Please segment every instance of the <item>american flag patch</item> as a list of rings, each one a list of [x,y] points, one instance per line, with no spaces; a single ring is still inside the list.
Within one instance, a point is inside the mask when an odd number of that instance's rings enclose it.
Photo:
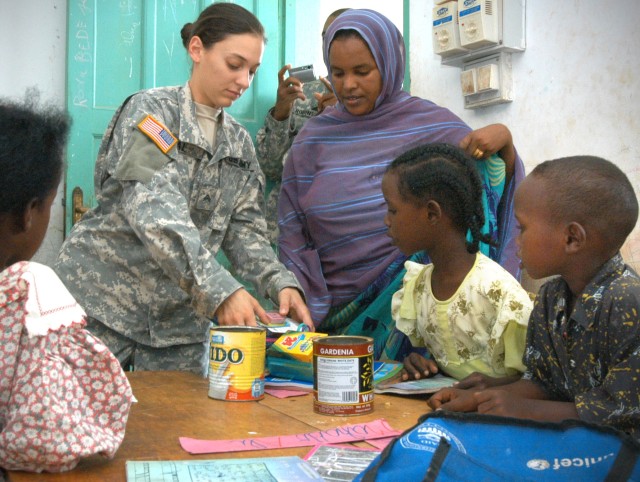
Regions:
[[[148,115],[138,124],[138,128],[145,134],[166,154],[177,142],[177,140],[168,129],[164,126],[151,115]]]

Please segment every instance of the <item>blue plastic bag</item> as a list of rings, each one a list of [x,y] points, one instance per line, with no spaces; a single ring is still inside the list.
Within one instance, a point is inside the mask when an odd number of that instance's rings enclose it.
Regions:
[[[570,419],[560,423],[550,423],[487,415],[438,411],[422,416],[417,425],[406,431],[383,451],[355,481],[441,481],[488,480],[575,481],[640,481],[640,443],[629,435],[610,427]]]

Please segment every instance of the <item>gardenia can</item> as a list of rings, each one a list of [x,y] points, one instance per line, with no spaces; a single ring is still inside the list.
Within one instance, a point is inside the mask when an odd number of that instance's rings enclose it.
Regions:
[[[313,340],[314,390],[314,412],[331,415],[359,415],[373,411],[373,371],[374,367],[373,352],[374,344],[372,338],[359,336],[329,336]]]
[[[264,382],[266,339],[266,332],[265,328],[242,326],[229,326],[225,327],[214,327],[210,329],[209,397],[222,400],[237,401],[248,401],[259,400],[264,397]]]

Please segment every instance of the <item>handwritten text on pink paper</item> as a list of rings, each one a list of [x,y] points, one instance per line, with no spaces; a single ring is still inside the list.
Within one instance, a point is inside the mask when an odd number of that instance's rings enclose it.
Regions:
[[[184,437],[178,438],[183,449],[192,454],[217,453],[241,451],[260,450],[308,446],[313,446],[319,444],[329,444],[344,443],[398,436],[401,432],[391,428],[384,419],[378,419],[367,423],[346,425],[331,429],[307,433],[292,435],[240,439],[224,440],[201,440]]]

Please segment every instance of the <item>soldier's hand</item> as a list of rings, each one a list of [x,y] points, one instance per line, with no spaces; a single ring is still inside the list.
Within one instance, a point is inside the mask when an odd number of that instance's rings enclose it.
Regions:
[[[310,331],[315,331],[315,326],[311,318],[310,313],[299,291],[295,288],[284,288],[279,293],[279,313],[283,316],[288,316],[291,318],[308,326]]]
[[[257,315],[263,323],[270,323],[266,313],[257,300],[253,297],[243,288],[241,288],[232,293],[218,308],[215,313],[219,326],[226,326],[236,325],[245,326],[257,326],[256,317]]]

